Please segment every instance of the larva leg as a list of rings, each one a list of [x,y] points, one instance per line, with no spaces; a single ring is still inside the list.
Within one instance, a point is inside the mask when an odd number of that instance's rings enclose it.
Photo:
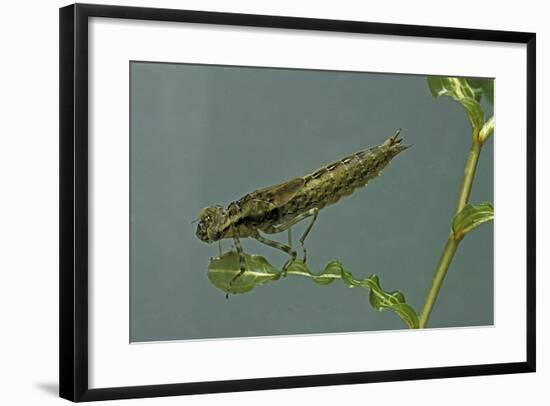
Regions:
[[[256,239],[258,241],[264,244],[269,246],[283,251],[293,258],[294,260],[296,257],[296,251],[292,249],[289,245],[284,244],[277,241],[271,240],[266,238],[262,236],[257,232],[251,236]]]
[[[305,247],[304,243],[316,220],[318,215],[318,208],[315,208],[310,210],[313,211],[312,218],[312,219],[310,223],[302,235],[299,241],[300,241],[302,247],[303,253],[303,261],[305,264],[307,257],[307,251]]]
[[[263,228],[262,231],[268,234],[273,234],[281,232],[290,229],[290,227],[307,218],[313,216],[312,222],[310,224],[304,232],[300,240],[301,245],[304,252],[304,263],[306,258],[306,250],[304,246],[304,242],[317,218],[318,212],[318,208],[313,208],[295,217],[287,222],[277,226],[271,226]]]
[[[282,271],[282,275],[286,277],[286,272],[291,263],[295,260],[297,255],[295,250],[292,249],[291,246],[272,240],[266,238],[260,235],[257,231],[252,237],[258,241],[264,244],[269,246],[283,251],[288,254],[291,258],[291,260],[287,261],[283,267]]]
[[[236,250],[239,256],[239,273],[234,276],[230,281],[230,285],[244,273],[246,269],[246,262],[244,254],[237,230],[233,229],[233,239],[235,247]]]
[[[218,242],[219,253],[219,257],[221,258],[223,254],[222,243],[221,238]]]
[[[314,216],[318,212],[318,208],[313,208],[293,218],[287,222],[281,224],[277,226],[268,226],[260,229],[267,234],[274,234],[282,232],[287,230],[294,225],[308,217]]]
[[[292,247],[292,234],[291,229],[290,227],[287,231],[288,241],[288,246],[291,247]]]

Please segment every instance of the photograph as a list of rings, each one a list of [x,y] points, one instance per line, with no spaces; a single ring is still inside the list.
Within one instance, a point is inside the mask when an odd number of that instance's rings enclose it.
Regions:
[[[536,33],[465,27],[456,24],[433,26],[370,21],[168,8],[78,4],[59,9],[59,99],[60,298],[59,329],[60,397],[74,401],[88,401],[262,390],[534,372],[536,368],[535,187]]]
[[[550,26],[543,2],[464,1],[451,9],[434,0],[384,2],[277,0],[105,0],[98,4],[31,0],[5,3],[3,25],[2,135],[0,148],[4,190],[2,228],[2,372],[4,387],[1,404],[50,406],[106,401],[105,405],[206,406],[363,405],[444,406],[549,404],[550,351],[540,350],[550,333],[550,318],[546,316],[549,260],[544,245],[550,217],[544,213],[550,199],[550,143],[545,138],[550,80],[543,80],[550,57]]]
[[[397,73],[383,73],[140,61],[129,61],[130,159],[130,343],[291,335],[348,333],[387,330],[492,326],[494,322],[493,203],[493,78],[452,77]]]

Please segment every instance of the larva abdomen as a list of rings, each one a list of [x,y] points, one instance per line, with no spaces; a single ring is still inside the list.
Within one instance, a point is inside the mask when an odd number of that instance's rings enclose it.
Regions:
[[[378,176],[396,155],[407,148],[396,136],[390,138],[380,145],[347,156],[331,163],[303,177],[304,181],[304,186],[301,191],[288,202],[288,209],[294,214],[306,211],[315,207],[320,209],[328,205],[336,203],[343,197],[351,195],[356,189],[366,186],[368,182]],[[285,206],[280,211],[285,214]]]

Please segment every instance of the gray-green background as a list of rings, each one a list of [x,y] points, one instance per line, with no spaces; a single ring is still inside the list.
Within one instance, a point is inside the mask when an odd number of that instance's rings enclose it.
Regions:
[[[217,204],[225,205],[249,192],[302,175],[343,156],[380,143],[401,127],[406,142],[414,146],[397,157],[381,176],[348,198],[323,210],[307,241],[310,269],[320,271],[329,260],[338,259],[358,278],[377,273],[385,290],[401,289],[412,306],[420,310],[448,232],[470,139],[470,127],[461,106],[447,98],[432,99],[424,76],[169,64],[131,62],[131,270],[130,281],[131,315],[130,341],[147,341],[361,331],[404,328],[399,318],[390,312],[376,312],[370,307],[366,290],[346,288],[341,282],[322,287],[306,279],[290,277],[229,298],[207,281],[208,258],[217,254],[217,245],[208,245],[196,239],[193,221],[202,207]],[[483,225],[464,239],[448,274],[430,320],[430,327],[472,326],[493,324],[493,225]],[[493,201],[493,151],[491,139],[484,148],[471,196],[472,202]],[[287,258],[276,250],[245,239],[246,252],[265,255],[274,265],[282,265]],[[295,241],[307,222],[294,228]],[[275,238],[285,240],[286,234]]]

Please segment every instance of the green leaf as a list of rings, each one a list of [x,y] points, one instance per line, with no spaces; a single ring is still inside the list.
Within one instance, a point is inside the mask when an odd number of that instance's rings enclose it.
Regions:
[[[356,279],[349,271],[345,270],[339,261],[330,261],[321,273],[313,274],[303,261],[297,259],[287,263],[286,276],[302,276],[313,280],[317,285],[328,285],[338,278],[349,288],[360,287],[369,290],[369,302],[373,308],[380,311],[388,309],[394,312],[410,328],[419,328],[417,312],[406,302],[405,297],[401,291],[386,292],[381,288],[378,276],[374,275],[364,279]],[[257,286],[280,279],[282,272],[273,267],[264,257],[245,254],[245,258],[247,269],[241,276],[234,279],[239,272],[239,256],[234,250],[225,253],[220,257],[211,259],[208,269],[208,278],[216,286],[227,294],[247,293]]]
[[[311,273],[310,271],[302,260],[297,259],[291,262],[287,270],[287,275],[291,275],[302,276],[312,279],[316,283],[320,285],[328,285],[336,279],[341,279],[341,267],[338,262],[334,261],[329,263],[325,268],[325,270],[321,273],[316,275]]]
[[[494,219],[494,210],[492,204],[485,202],[478,205],[474,205],[468,204],[454,217],[452,226],[453,234],[456,241],[460,240],[469,232],[480,225]]]
[[[398,315],[407,326],[412,329],[420,327],[417,313],[411,306],[406,303],[405,297],[401,291],[386,292],[381,288],[378,276],[373,275],[363,281],[363,284],[370,289],[369,296],[369,301],[372,307],[377,310],[380,311],[387,309],[391,310]]]
[[[471,125],[473,134],[477,136],[484,123],[484,114],[479,102],[481,90],[472,88],[465,78],[447,77],[431,76],[427,78],[430,91],[433,97],[437,98],[442,96],[446,96],[450,97],[461,104],[465,110]]]
[[[463,78],[434,76],[428,76],[428,84],[433,97],[449,96],[458,101],[464,98],[470,98],[476,101],[479,96],[477,92],[470,86],[467,80]]]
[[[474,99],[466,97],[458,101],[465,109],[472,128],[472,134],[478,134],[482,127],[484,123],[484,115],[483,111],[479,102]]]
[[[210,282],[227,294],[245,293],[251,290],[255,287],[276,279],[280,278],[280,272],[276,269],[263,257],[255,255],[245,255],[247,270],[239,278],[233,279],[239,272],[239,255],[234,251],[228,251],[220,257],[214,258],[210,261],[208,268],[208,277]]]
[[[400,303],[392,306],[391,310],[398,315],[405,324],[411,329],[419,329],[419,318],[416,312],[413,307],[406,303]]]
[[[443,80],[444,78],[436,76],[429,76],[427,79],[429,88],[431,93],[432,97],[437,98],[441,96],[446,94],[447,90],[445,87]]]
[[[472,88],[479,92],[479,94],[484,96],[491,104],[493,104],[494,86],[494,79],[468,79],[468,82]]]

